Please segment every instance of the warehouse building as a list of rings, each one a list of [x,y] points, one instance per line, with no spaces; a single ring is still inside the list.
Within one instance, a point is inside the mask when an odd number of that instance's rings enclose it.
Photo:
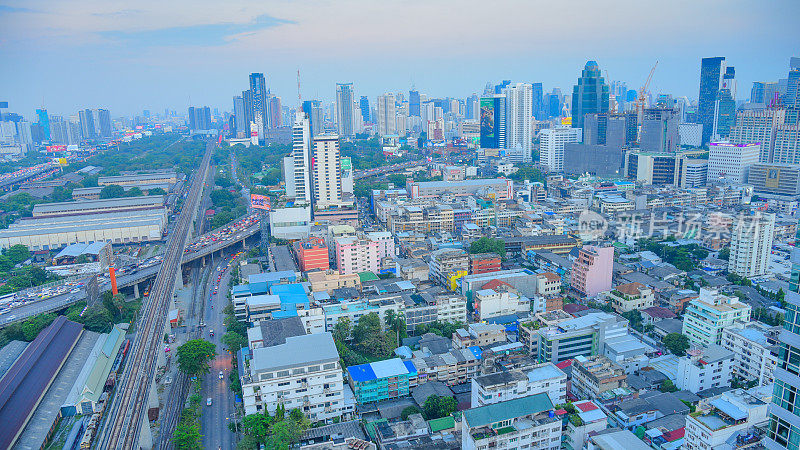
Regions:
[[[100,194],[103,188],[101,185],[96,187],[77,188],[72,191],[72,196],[73,200],[100,200]],[[150,191],[158,188],[162,189],[167,193],[170,189],[170,184],[166,183],[147,183],[149,184],[131,185],[120,186],[127,192],[134,188],[138,188],[145,195],[149,195]]]
[[[93,213],[81,215],[35,217],[19,220],[0,232],[0,248],[4,249],[17,244],[24,245],[33,251],[58,249],[71,244],[104,241],[119,244],[159,241],[163,239],[168,219],[166,209],[161,207],[156,209],[135,210],[122,212]]]
[[[125,186],[138,186],[148,184],[173,184],[177,183],[177,173],[173,170],[168,170],[164,171],[158,171],[143,173],[115,176],[98,177],[98,186],[114,185]]]
[[[97,200],[89,200],[73,202],[49,203],[35,205],[32,212],[34,218],[42,217],[65,216],[69,216],[100,213],[106,213],[152,209],[160,209],[164,210],[164,196],[160,195],[156,196],[132,197]]]

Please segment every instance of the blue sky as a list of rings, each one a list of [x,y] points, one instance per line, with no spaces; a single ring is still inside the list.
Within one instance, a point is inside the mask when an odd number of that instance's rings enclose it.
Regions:
[[[46,0],[0,0],[0,100],[9,100],[11,109],[29,115],[42,104],[55,114],[74,114],[79,107],[108,107],[114,115],[130,115],[145,109],[156,111],[205,104],[225,110],[231,109],[231,97],[246,88],[249,72],[265,72],[269,88],[289,105],[297,101],[296,71],[300,69],[303,97],[332,101],[336,82],[353,81],[358,95],[376,96],[385,91],[407,91],[412,84],[427,95],[463,97],[482,90],[485,83],[504,79],[544,83],[545,92],[556,86],[569,93],[587,59],[595,59],[612,80],[623,80],[634,89],[643,82],[655,60],[660,61],[651,85],[651,91],[695,98],[698,90],[700,57],[723,56],[736,68],[740,98],[748,98],[752,80],[775,80],[786,76],[789,56],[798,56],[800,3],[795,0],[746,1],[742,0],[574,0],[570,1],[512,0],[285,0],[208,2],[203,0],[136,1],[92,0],[69,2]]]

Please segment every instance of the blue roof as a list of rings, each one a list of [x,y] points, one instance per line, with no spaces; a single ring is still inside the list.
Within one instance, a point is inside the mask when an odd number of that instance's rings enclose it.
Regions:
[[[278,319],[290,317],[295,317],[298,315],[296,309],[291,309],[293,310],[287,310],[275,311],[271,314],[273,319]]]
[[[292,271],[279,271],[275,272],[269,272],[250,275],[248,277],[248,282],[252,284],[253,283],[259,283],[263,282],[272,283],[280,281],[284,279],[291,281],[296,280],[296,273]]]
[[[360,364],[362,365],[352,366],[348,367],[347,369],[351,379],[356,382],[361,382],[373,380],[377,379],[377,378],[370,364]]]
[[[482,349],[478,346],[477,346],[468,347],[468,349],[474,354],[477,359],[482,359]]]
[[[417,373],[417,369],[416,368],[413,364],[412,361],[403,361],[404,364],[410,373]]]

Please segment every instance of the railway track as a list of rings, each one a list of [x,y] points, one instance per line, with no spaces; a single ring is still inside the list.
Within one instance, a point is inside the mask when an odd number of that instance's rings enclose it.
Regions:
[[[192,219],[198,204],[204,183],[207,177],[214,144],[209,141],[199,169],[194,177],[178,219],[169,239],[163,263],[154,283],[150,294],[137,322],[137,330],[130,357],[126,365],[100,432],[95,440],[95,448],[104,449],[138,449],[138,441],[147,407],[149,390],[154,378],[158,354],[162,349],[167,310],[170,302]]]

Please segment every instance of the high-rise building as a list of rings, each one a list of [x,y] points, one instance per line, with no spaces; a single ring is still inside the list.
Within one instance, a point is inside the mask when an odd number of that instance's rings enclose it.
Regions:
[[[540,144],[540,155],[541,163],[547,166],[550,172],[562,172],[564,169],[564,148],[566,143],[576,143],[581,141],[582,135],[582,129],[565,126],[559,126],[559,127],[544,129],[539,132]]]
[[[46,109],[37,109],[36,114],[38,117],[38,125],[42,134],[42,140],[49,141],[51,140],[51,132],[50,128],[49,117]]]
[[[790,70],[787,79],[787,85],[784,103],[787,107],[794,108],[800,108],[800,58],[794,57],[790,59]]]
[[[506,124],[505,115],[506,111],[505,102],[505,96],[501,94],[480,97],[480,148],[498,149],[506,147]],[[428,121],[435,121],[439,117],[428,117]]]
[[[354,128],[353,107],[354,95],[352,83],[336,83],[336,119],[338,132],[341,137],[346,138],[354,137]]]
[[[268,96],[264,74],[262,73],[251,73],[249,77],[250,91],[252,98],[252,122],[256,124],[256,129],[259,141],[263,141],[266,135],[266,131],[269,127]]]
[[[341,161],[338,135],[332,134],[321,134],[313,137],[312,170],[314,189],[314,201],[318,207],[323,208],[333,205],[340,205],[342,201]]]
[[[709,144],[708,177],[707,182],[710,184],[719,183],[742,184],[746,182],[750,167],[758,162],[761,146],[760,144],[732,144],[728,142],[715,142]]]
[[[635,143],[635,134],[629,142],[627,120],[629,119],[628,115],[604,113],[585,114],[582,138],[584,144],[591,145],[607,145],[622,149],[623,145]]]
[[[110,112],[106,109],[98,109],[97,112],[99,133],[100,137],[107,138],[112,138],[112,129],[111,125]]]
[[[189,107],[188,109],[189,129],[193,131],[196,130],[208,130],[212,128],[211,121],[211,112],[208,106],[202,107]]]
[[[311,204],[312,198],[310,167],[311,169],[310,152],[311,139],[310,122],[308,116],[301,112],[296,115],[292,136],[293,145],[292,158],[293,167],[294,199],[296,203]]]
[[[282,109],[281,98],[276,96],[270,96],[268,102],[269,118],[268,123],[270,128],[273,129],[278,128],[282,126]]]
[[[420,106],[421,104],[419,91],[412,88],[409,92],[409,116],[416,117],[420,117]]]
[[[397,134],[396,123],[396,107],[394,94],[389,93],[377,97],[377,117],[378,133],[380,136],[395,135]]]
[[[480,102],[479,97],[475,94],[470,95],[472,96],[467,97],[465,104],[465,118],[469,120],[476,120],[479,118]]]
[[[730,131],[729,139],[733,144],[761,143],[761,153],[759,157],[759,162],[772,162],[774,158],[775,143],[777,130],[784,123],[786,110],[771,107],[766,109],[750,110],[744,110],[738,113],[736,124]]]
[[[572,97],[572,127],[577,128],[582,128],[585,114],[594,113],[606,113],[609,109],[609,88],[601,74],[597,62],[588,60],[577,83],[574,87]]]
[[[708,144],[713,134],[716,110],[716,106],[724,72],[724,57],[702,58],[701,63],[700,83],[697,116],[697,121],[703,125],[702,145]]]
[[[514,85],[510,85],[503,89],[506,108],[505,116],[506,126],[506,149],[516,150],[515,157],[510,159],[514,162],[527,163],[532,161],[533,136],[532,131],[532,108],[533,100],[531,84],[523,83],[518,83]]]
[[[594,296],[602,292],[609,291],[612,285],[612,273],[614,253],[614,246],[602,247],[590,245],[584,245],[579,251],[578,257],[573,263],[570,280],[572,289],[583,296],[590,297]]]
[[[308,101],[304,101],[302,105],[302,111],[309,117],[312,137],[323,132],[323,115],[321,101],[317,100],[310,100]]]
[[[546,107],[548,108],[548,113],[549,117],[560,117],[562,114],[563,101],[563,97],[560,88],[554,88],[552,92],[548,95],[548,99]]]
[[[679,137],[678,133],[679,111],[676,109],[664,107],[659,107],[655,108],[647,108],[643,111],[640,142],[640,148],[645,151],[652,152],[668,152],[673,153],[677,151],[679,147]]]
[[[249,90],[243,91],[242,95],[244,106],[244,117],[245,137],[253,137],[252,132],[256,132],[256,138],[258,135],[258,130],[250,126],[254,123],[253,110],[253,99],[252,90],[248,89]]]
[[[543,88],[542,83],[532,83],[532,113],[536,120],[544,120],[546,117],[545,112],[545,108],[543,102]]]
[[[245,123],[246,118],[244,100],[242,96],[233,96],[233,103],[234,121],[235,127],[234,131],[236,136],[243,138],[248,137],[245,133],[246,128]]]
[[[51,142],[61,144],[69,144],[69,132],[68,128],[69,124],[64,120],[62,116],[50,115],[49,120],[51,131]],[[1,128],[3,123],[10,123],[13,127],[13,122],[0,122],[0,126]]]
[[[735,125],[736,119],[736,89],[735,70],[733,66],[728,66],[725,71],[720,88],[716,105],[714,128],[714,134],[715,138],[728,138],[731,128]]]
[[[79,111],[79,116],[82,138],[88,140],[97,138],[95,130],[94,117],[90,109],[87,109]]]
[[[732,233],[728,271],[744,277],[752,277],[764,275],[768,272],[775,227],[775,214],[757,214],[750,216],[743,216],[734,221]]]
[[[370,111],[371,113],[368,96],[361,96],[359,103],[360,110],[362,119],[364,123],[369,123],[375,118],[371,118]]]
[[[800,445],[800,416],[794,413],[800,410],[800,397],[797,393],[798,379],[800,375],[800,310],[800,294],[793,292],[787,292],[785,296],[785,318],[783,324],[783,329],[779,335],[779,354],[778,365],[774,371],[774,391],[768,413],[770,422],[766,439],[762,442],[768,450],[788,449],[798,449]]]
[[[776,130],[775,141],[773,158],[773,162],[777,163],[794,164],[800,164],[800,124],[787,125],[786,124],[779,126]]]

